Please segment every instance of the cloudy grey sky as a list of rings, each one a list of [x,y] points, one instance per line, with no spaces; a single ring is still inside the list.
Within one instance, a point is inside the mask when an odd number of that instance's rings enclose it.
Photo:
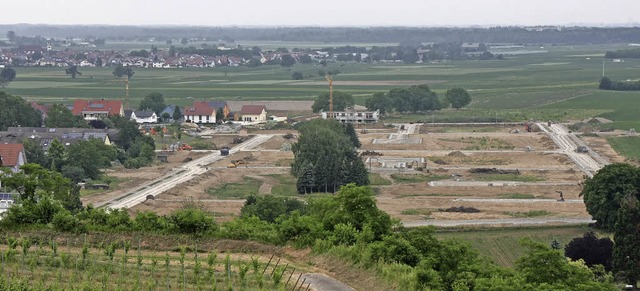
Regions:
[[[218,0],[6,0],[0,6],[3,12],[0,20],[2,24],[22,23],[71,24],[135,24],[149,25],[166,24],[222,26],[279,25],[293,26],[306,25],[337,26],[387,26],[391,25],[408,26],[523,25],[555,25],[577,24],[600,25],[627,25],[640,22],[640,0],[437,0],[287,0],[244,0],[240,1]]]

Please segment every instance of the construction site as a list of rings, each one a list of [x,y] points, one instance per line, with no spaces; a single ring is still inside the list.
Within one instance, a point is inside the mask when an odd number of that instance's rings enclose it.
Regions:
[[[409,226],[430,225],[448,226],[467,225],[519,225],[589,223],[591,220],[579,195],[584,180],[606,164],[625,160],[608,145],[605,138],[591,137],[585,139],[567,130],[562,124],[540,123],[521,124],[405,124],[359,126],[357,130],[362,146],[359,150],[363,161],[369,170],[371,181],[380,208]],[[159,163],[154,166],[133,171],[119,171],[107,173],[124,181],[116,187],[83,198],[83,202],[111,208],[127,208],[132,213],[148,210],[167,215],[188,201],[200,203],[204,208],[214,213],[219,221],[229,220],[238,215],[248,194],[272,195],[308,198],[295,192],[295,179],[290,174],[290,166],[293,160],[291,145],[296,142],[297,132],[282,130],[275,131],[261,130],[249,133],[238,145],[232,142],[236,136],[230,135],[212,136],[208,142],[228,145],[221,150],[202,151],[180,150],[168,156],[167,163]]]

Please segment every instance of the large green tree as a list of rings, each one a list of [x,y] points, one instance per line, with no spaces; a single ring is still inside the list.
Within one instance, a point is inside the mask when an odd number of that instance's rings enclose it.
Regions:
[[[69,146],[67,150],[67,165],[75,166],[83,169],[86,177],[93,179],[97,179],[101,177],[101,169],[109,167],[112,161],[115,161],[117,157],[116,149],[112,146],[104,144],[102,140],[98,139],[89,139],[89,140],[76,143]]]
[[[614,239],[615,243],[613,253],[613,267],[616,274],[624,278],[625,282],[630,285],[637,286],[637,282],[640,278],[640,201],[634,196],[629,195],[620,200],[620,207],[614,233]]]
[[[596,221],[598,226],[608,231],[614,231],[621,199],[629,196],[638,198],[640,194],[640,169],[634,166],[623,163],[618,163],[605,166],[592,178],[587,180],[580,195],[584,196],[584,200],[587,210]]]
[[[71,75],[72,79],[75,79],[78,75],[82,75],[83,74],[79,71],[77,66],[75,65],[73,65],[65,69],[65,73],[68,75]]]
[[[16,78],[16,73],[14,69],[9,67],[4,67],[0,72],[0,87],[3,88],[5,87]]]
[[[461,88],[453,88],[446,91],[445,96],[451,105],[454,109],[459,109],[468,105],[471,101],[471,97],[467,91]]]
[[[299,193],[312,192],[336,192],[340,186],[350,183],[356,183],[360,185],[369,185],[367,170],[362,161],[358,156],[353,142],[346,133],[344,125],[334,120],[317,119],[306,123],[299,128],[300,134],[298,141],[291,147],[295,157],[292,167],[292,173],[298,180],[298,189]],[[309,167],[313,167],[313,174],[310,176]],[[308,189],[312,183],[315,187]]]
[[[380,114],[392,113],[393,107],[393,103],[391,99],[386,93],[382,92],[374,93],[372,97],[365,100],[365,105],[367,109],[372,111],[379,110]]]
[[[153,92],[145,96],[143,100],[140,102],[139,106],[139,110],[150,110],[154,111],[158,116],[162,110],[166,107],[163,95],[162,94],[157,92]]]
[[[339,91],[333,91],[333,111],[343,111],[348,108],[352,108],[354,105],[354,99],[352,95],[348,93]],[[329,93],[322,93],[317,97],[312,106],[313,112],[321,112],[319,111],[329,112],[330,106],[330,97]]]
[[[289,67],[293,66],[296,62],[295,58],[294,58],[289,54],[285,54],[281,56],[281,66],[285,67]]]
[[[3,92],[0,92],[0,130],[5,130],[9,127],[13,126],[32,127],[39,127],[42,123],[42,116],[40,112],[32,107],[23,99],[21,97],[9,95]]]
[[[45,124],[48,127],[59,128],[84,127],[88,127],[87,122],[80,116],[76,116],[65,106],[61,104],[54,104],[49,110]]]
[[[135,74],[132,67],[130,66],[123,66],[122,64],[118,64],[114,69],[115,70],[111,73],[115,76],[121,78],[125,76],[129,79]]]

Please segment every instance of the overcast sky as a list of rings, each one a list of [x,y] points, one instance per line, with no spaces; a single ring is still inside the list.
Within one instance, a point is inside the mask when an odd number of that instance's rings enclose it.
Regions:
[[[599,25],[627,25],[640,22],[640,0],[437,0],[282,0],[243,0],[239,1],[219,0],[2,0],[0,23],[5,24],[21,23],[44,24],[114,24],[151,25],[166,24],[220,26],[298,26],[302,25],[323,26],[429,26],[508,25],[559,25],[576,24]]]

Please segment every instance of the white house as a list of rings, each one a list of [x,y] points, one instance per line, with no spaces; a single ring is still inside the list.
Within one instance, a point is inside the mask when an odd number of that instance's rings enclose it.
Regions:
[[[203,124],[211,124],[216,123],[216,110],[207,102],[201,101],[203,102],[193,102],[193,105],[185,108],[183,114],[183,119],[188,122]]]
[[[158,119],[158,118],[155,112],[151,111],[133,111],[131,114],[130,119],[135,121],[140,124],[147,123],[157,123]]]

